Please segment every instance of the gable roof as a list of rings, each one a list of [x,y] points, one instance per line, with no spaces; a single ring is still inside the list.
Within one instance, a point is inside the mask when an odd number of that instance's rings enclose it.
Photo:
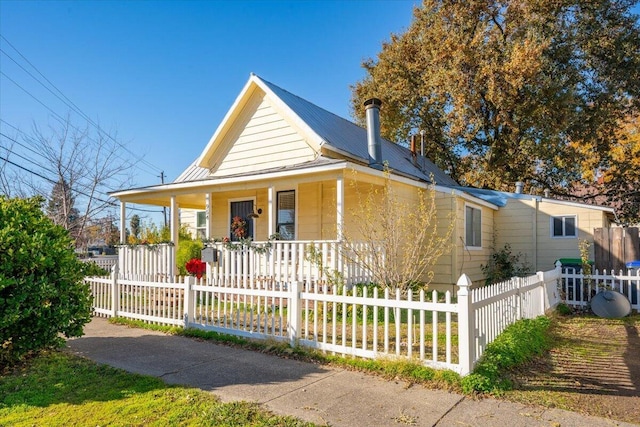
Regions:
[[[366,129],[359,126],[283,89],[253,74],[241,92],[198,159],[183,172],[174,182],[184,182],[194,180],[206,179],[209,174],[207,162],[225,132],[232,124],[234,117],[257,88],[264,92],[266,97],[300,130],[313,146],[326,149],[359,163],[368,164],[368,145]],[[418,180],[429,182],[432,174],[436,184],[447,186],[457,186],[456,182],[428,159],[419,157],[415,165],[412,160],[411,152],[406,148],[382,138],[382,157],[394,172]]]

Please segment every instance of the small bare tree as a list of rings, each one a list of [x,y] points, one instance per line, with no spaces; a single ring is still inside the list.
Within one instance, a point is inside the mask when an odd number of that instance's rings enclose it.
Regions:
[[[31,147],[34,153],[38,153],[38,167],[35,174],[22,174],[23,178],[14,184],[15,188],[28,188],[31,195],[38,194],[46,198],[49,213],[54,216],[53,220],[71,231],[77,246],[83,247],[86,243],[85,235],[90,222],[104,216],[107,210],[115,206],[115,201],[106,195],[107,191],[114,188],[122,188],[131,183],[131,173],[133,164],[122,146],[115,138],[98,127],[96,131],[91,132],[88,125],[82,128],[74,125],[68,117],[65,121],[60,121],[45,130],[34,124],[31,134],[22,134],[23,144]],[[37,168],[31,164],[32,169]]]
[[[361,189],[362,185],[355,178],[352,182],[357,196],[357,204],[348,211],[353,220],[352,226],[343,230],[344,248],[344,257],[360,265],[372,273],[374,283],[393,289],[400,289],[405,293],[413,289],[426,289],[434,276],[433,267],[441,256],[449,252],[452,246],[451,239],[455,224],[453,214],[449,214],[444,218],[438,218],[435,186],[431,185],[426,189],[415,189],[414,200],[404,199],[399,195],[391,177],[391,171],[386,166],[383,185],[372,185],[367,189]],[[357,171],[353,177],[357,178]]]

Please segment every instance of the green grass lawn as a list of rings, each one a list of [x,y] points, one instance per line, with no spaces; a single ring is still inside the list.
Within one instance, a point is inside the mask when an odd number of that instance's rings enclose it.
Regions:
[[[314,425],[289,417],[276,416],[260,408],[257,404],[245,402],[222,403],[216,396],[196,389],[167,385],[160,380],[152,377],[133,374],[106,366],[100,366],[88,360],[61,352],[49,352],[32,359],[19,367],[2,373],[0,377],[0,426],[196,426],[310,426]]]

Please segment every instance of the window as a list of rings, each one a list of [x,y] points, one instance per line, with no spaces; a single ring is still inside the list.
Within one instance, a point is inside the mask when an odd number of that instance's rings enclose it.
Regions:
[[[295,240],[295,191],[282,191],[277,193],[276,231],[282,240]]]
[[[197,211],[196,214],[196,238],[202,239],[206,238],[206,211]]]
[[[570,216],[560,216],[551,218],[551,237],[577,237],[577,233],[576,226],[577,219],[575,215]]]
[[[481,217],[481,209],[469,206],[466,206],[465,213],[465,234],[466,238],[465,242],[467,247],[476,247],[480,248],[482,246]]]

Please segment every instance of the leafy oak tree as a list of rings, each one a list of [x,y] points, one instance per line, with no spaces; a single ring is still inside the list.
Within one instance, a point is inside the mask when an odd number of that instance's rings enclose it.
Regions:
[[[593,166],[604,167],[619,143],[618,134],[624,119],[637,113],[640,103],[640,32],[636,18],[630,11],[635,2],[623,0],[578,1],[574,0],[472,0],[468,1],[424,0],[422,6],[415,8],[413,20],[404,34],[392,35],[376,58],[363,62],[367,75],[353,86],[352,107],[357,120],[364,120],[363,100],[375,95],[385,102],[385,114],[381,117],[382,133],[391,140],[406,141],[411,133],[425,131],[425,154],[460,183],[485,188],[512,189],[515,181],[524,181],[531,193],[549,189],[557,194],[566,194],[572,183],[583,181],[584,151],[580,147],[587,147]]]
[[[592,201],[599,204],[607,204],[615,208],[617,214],[622,221],[628,224],[640,224],[640,117],[636,115],[625,119],[615,131],[615,136],[611,142],[609,151],[605,153],[600,153],[591,146],[586,144],[575,144],[575,148],[579,153],[580,165],[582,172],[582,179],[575,182],[567,189],[567,194],[580,201]]]

